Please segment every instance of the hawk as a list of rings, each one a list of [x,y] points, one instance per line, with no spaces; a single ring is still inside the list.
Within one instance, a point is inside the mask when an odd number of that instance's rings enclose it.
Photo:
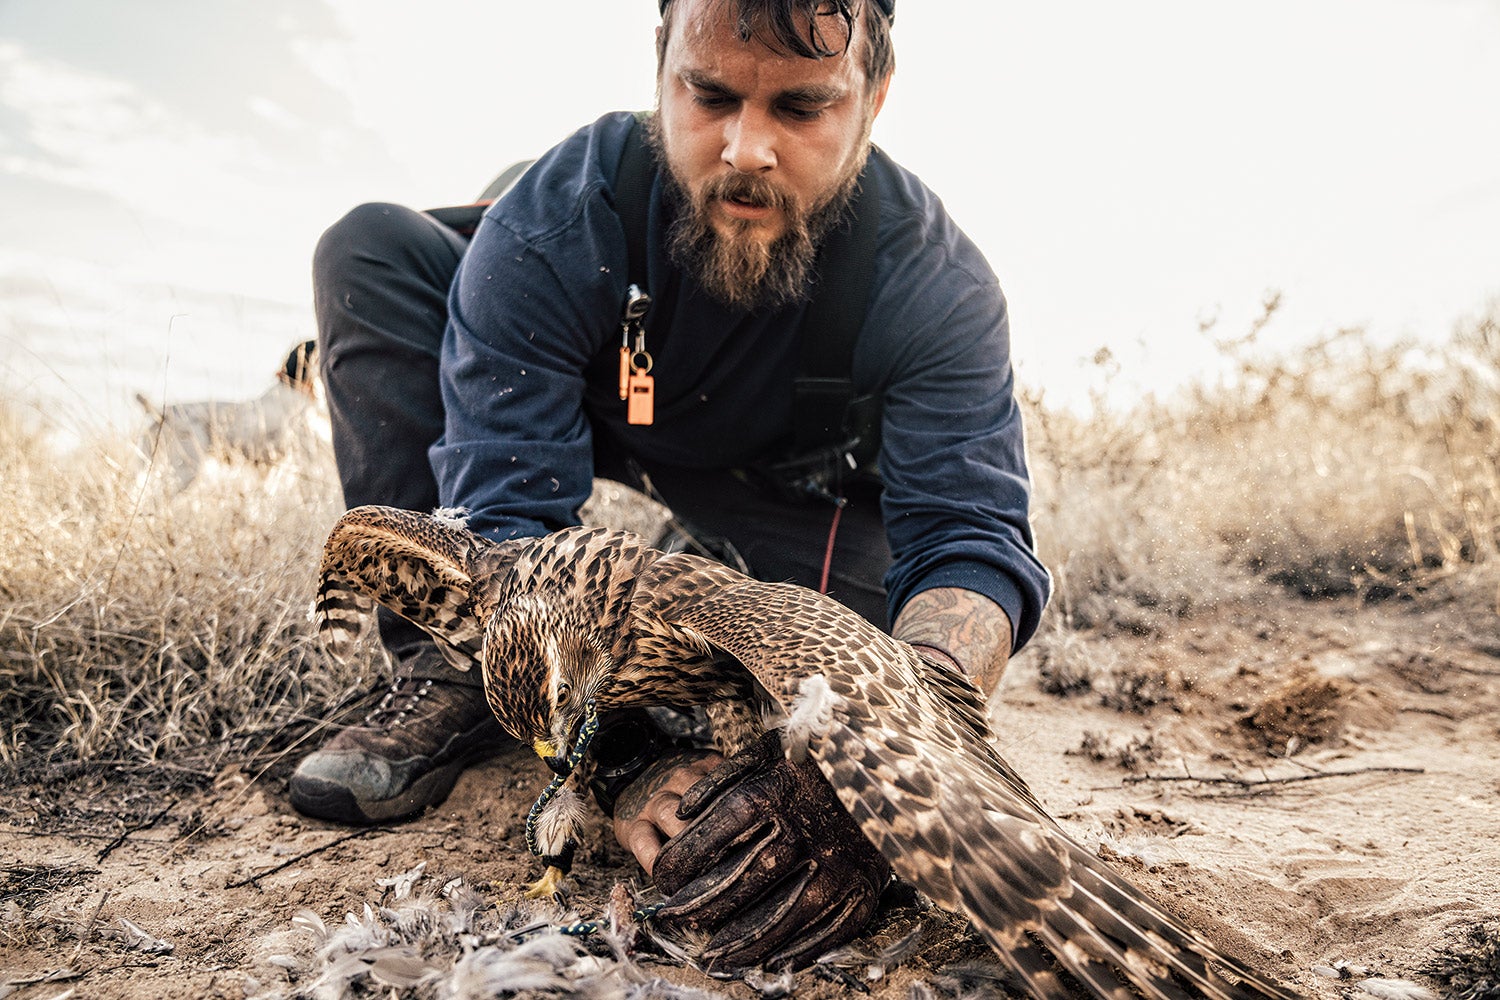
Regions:
[[[1063,831],[996,749],[980,693],[964,676],[931,662],[829,598],[796,585],[760,582],[703,557],[656,552],[639,536],[600,528],[572,527],[540,538],[498,543],[469,532],[452,512],[423,513],[363,506],[343,515],[326,542],[315,610],[325,642],[334,656],[348,652],[372,598],[430,632],[458,668],[481,664],[487,700],[504,728],[565,774],[570,750],[601,709],[704,705],[720,751],[731,755],[761,734],[767,714],[786,725],[782,743],[790,756],[810,754],[863,834],[885,855],[895,872],[943,907],[966,915],[1009,969],[1040,999],[1074,996],[1058,967],[1099,998],[1290,998],[1295,996],[1228,958],[1206,939],[1164,911]],[[577,801],[542,818],[540,838],[557,855],[576,822]],[[563,874],[554,865],[540,886],[550,890]]]

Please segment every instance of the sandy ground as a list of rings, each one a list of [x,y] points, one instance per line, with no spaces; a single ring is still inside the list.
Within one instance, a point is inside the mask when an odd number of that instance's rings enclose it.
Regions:
[[[1439,609],[1288,602],[1265,610],[1225,609],[1154,634],[1095,637],[1074,660],[1092,665],[1093,688],[1070,695],[1048,693],[1068,678],[1059,660],[1028,651],[1014,662],[992,710],[1003,751],[1070,833],[1114,859],[1125,874],[1242,959],[1310,997],[1360,996],[1354,981],[1365,976],[1412,979],[1443,995],[1443,984],[1423,971],[1468,926],[1500,917],[1500,651],[1492,637],[1494,617],[1465,623]],[[467,772],[446,804],[399,828],[350,831],[298,817],[284,799],[289,761],[261,776],[225,771],[210,788],[184,796],[135,780],[11,788],[0,802],[0,998],[295,996],[328,970],[315,956],[316,915],[330,928],[373,919],[407,889],[395,877],[423,865],[413,891],[439,910],[451,904],[431,894],[459,878],[480,896],[491,921],[500,921],[535,868],[522,843],[522,817],[546,779],[542,767],[517,751]],[[952,996],[955,967],[986,961],[984,948],[956,922],[898,905],[879,922],[873,950],[920,922],[927,931],[917,952],[869,988],[875,997]],[[613,884],[640,875],[611,839],[598,830],[578,861],[574,905],[584,916],[601,913]],[[644,973],[742,998],[760,995],[744,983],[720,983],[672,966],[642,962]],[[847,985],[806,972],[797,979],[797,996],[856,995]],[[349,995],[427,996],[354,976]],[[1340,981],[1314,971],[1342,962],[1370,970]],[[399,963],[385,966],[388,981],[401,981]],[[966,982],[984,984],[971,966]]]

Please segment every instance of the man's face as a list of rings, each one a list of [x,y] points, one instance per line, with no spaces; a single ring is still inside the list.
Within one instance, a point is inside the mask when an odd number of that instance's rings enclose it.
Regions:
[[[819,241],[846,202],[868,152],[870,126],[883,101],[888,80],[868,86],[860,58],[864,32],[857,18],[854,37],[843,47],[844,21],[832,15],[819,16],[817,28],[840,54],[820,60],[785,54],[768,47],[759,31],[740,39],[732,4],[721,0],[676,0],[669,9],[671,28],[660,68],[658,112],[653,127],[681,201],[672,250],[697,273],[706,290],[730,304],[745,307],[780,303],[799,296]]]

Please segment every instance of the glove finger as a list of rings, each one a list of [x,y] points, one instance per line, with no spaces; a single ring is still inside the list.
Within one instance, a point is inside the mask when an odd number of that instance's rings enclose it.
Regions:
[[[711,973],[753,967],[776,969],[786,966],[782,953],[800,949],[800,942],[807,930],[808,890],[818,874],[818,865],[814,860],[804,859],[755,906],[743,910],[717,929],[699,956],[699,960]]]
[[[842,893],[829,899],[821,912],[807,918],[798,913],[797,925],[803,929],[792,938],[790,944],[770,958],[766,964],[779,968],[802,968],[815,962],[823,955],[848,943],[861,933],[874,915],[879,904],[879,894],[862,885],[845,886]]]
[[[772,912],[764,915],[749,913],[721,927],[699,958],[712,972],[756,966],[773,969],[806,967],[824,954],[853,940],[864,928],[877,908],[879,896],[867,883],[859,882],[818,886],[831,880],[813,864],[803,883]]]
[[[697,817],[728,788],[738,783],[755,772],[774,765],[781,755],[780,732],[772,729],[764,734],[748,747],[731,757],[708,775],[698,781],[683,794],[677,810],[678,818],[686,821]]]
[[[663,925],[696,930],[715,930],[768,894],[780,891],[781,884],[789,871],[795,871],[799,861],[797,844],[780,834],[774,821],[757,841],[747,843],[738,851],[672,893],[655,917]]]
[[[707,944],[697,959],[710,973],[755,967],[772,968],[772,960],[799,932],[799,903],[806,886],[815,874],[818,865],[810,859],[802,859],[755,904],[741,909],[729,920],[715,927]]]
[[[696,818],[667,842],[656,859],[652,870],[653,880],[662,891],[670,895],[703,873],[706,868],[716,867],[719,860],[745,849],[745,845],[764,839],[768,823],[777,839],[800,843],[764,799],[742,788],[741,793],[727,796],[710,811]]]

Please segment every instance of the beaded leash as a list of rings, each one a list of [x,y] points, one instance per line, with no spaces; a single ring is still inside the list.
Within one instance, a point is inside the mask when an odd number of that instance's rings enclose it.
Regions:
[[[528,849],[535,856],[542,857],[542,850],[537,842],[536,827],[542,812],[561,788],[567,779],[567,775],[557,775],[542,792],[528,813],[525,828],[525,838]],[[569,774],[582,762],[601,725],[595,703],[591,700],[586,707],[586,717],[577,742],[567,759],[567,769]],[[587,920],[561,926],[558,932],[571,936],[587,936],[598,932],[602,924],[596,920]],[[632,914],[637,921],[645,921],[655,914],[665,904],[659,903],[637,909]]]
[[[586,717],[580,731],[578,740],[567,759],[567,774],[557,775],[541,793],[528,814],[525,829],[526,846],[534,856],[542,857],[542,853],[536,839],[536,826],[542,811],[561,788],[573,770],[582,762],[592,741],[599,729],[599,716],[594,702],[590,700],[585,707]]]

